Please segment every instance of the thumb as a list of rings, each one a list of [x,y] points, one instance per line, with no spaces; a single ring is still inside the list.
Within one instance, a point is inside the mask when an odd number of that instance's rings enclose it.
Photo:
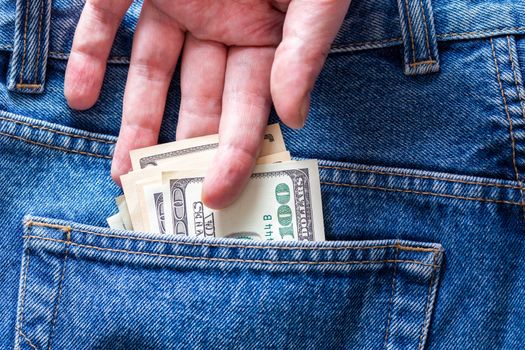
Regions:
[[[308,113],[310,102],[310,93],[323,66],[331,45],[341,25],[350,4],[350,0],[292,0],[289,5],[286,16],[283,31],[283,40],[276,50],[271,77],[271,90],[273,102],[278,115],[285,124],[291,127],[298,128],[304,125]]]

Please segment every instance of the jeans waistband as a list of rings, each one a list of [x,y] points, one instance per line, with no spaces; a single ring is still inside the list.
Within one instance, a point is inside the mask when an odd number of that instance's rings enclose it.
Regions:
[[[439,70],[438,41],[478,38],[507,34],[525,34],[525,2],[513,0],[494,1],[488,0],[473,2],[469,0],[354,0],[332,48],[332,53],[337,53],[402,45],[404,61],[403,70],[408,75],[432,73]],[[68,58],[73,36],[83,5],[82,0],[0,0],[0,50],[12,52],[8,78],[8,88],[14,91],[32,93],[39,93],[43,91],[47,58],[62,59]],[[124,20],[117,35],[110,59],[110,63],[128,63],[131,50],[132,36],[140,11],[141,1],[135,1]]]

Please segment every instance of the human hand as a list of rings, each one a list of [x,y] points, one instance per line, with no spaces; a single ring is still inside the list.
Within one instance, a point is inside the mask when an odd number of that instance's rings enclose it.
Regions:
[[[272,102],[279,117],[288,126],[298,128],[303,126],[309,110],[310,93],[348,8],[350,0],[145,0],[136,29],[123,102],[123,118],[112,166],[112,176],[118,184],[120,176],[130,170],[129,150],[156,144],[164,111],[169,85],[181,52],[181,101],[177,131],[177,140],[219,132],[220,138],[218,151],[208,171],[203,187],[203,201],[210,208],[221,208],[227,206],[241,193],[252,172],[260,147]],[[70,106],[75,109],[88,109],[97,101],[102,84],[107,60],[117,29],[132,0],[87,0],[77,27],[65,76],[64,92]]]

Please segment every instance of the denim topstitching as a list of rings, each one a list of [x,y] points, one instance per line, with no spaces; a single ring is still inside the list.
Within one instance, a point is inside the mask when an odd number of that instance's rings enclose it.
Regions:
[[[392,316],[392,306],[396,288],[397,268],[397,264],[394,264],[393,271],[392,283],[390,299],[389,300],[388,313],[386,330],[385,335],[384,349],[388,349],[388,341],[389,335]],[[398,249],[396,249],[394,255],[394,260],[397,260],[398,254],[399,253]]]
[[[522,208],[523,216],[525,219],[525,206],[523,190],[523,185],[521,181],[517,163],[516,158],[516,141],[515,136],[513,130],[513,125],[512,118],[510,114],[506,96],[504,90],[500,75],[499,64],[498,64],[493,40],[494,39],[490,38],[492,53],[494,61],[497,78],[503,101],[505,109],[505,113],[509,124],[509,131],[511,143],[512,153],[512,161],[516,179],[520,190],[521,198],[521,203],[519,204]],[[508,51],[509,57],[512,62],[511,56],[510,47],[509,45]]]
[[[284,250],[359,250],[378,249],[395,248],[396,250],[400,250],[422,252],[442,252],[442,250],[433,248],[416,247],[406,246],[400,244],[390,245],[360,246],[356,247],[311,247],[307,246],[301,247],[273,246],[242,245],[200,242],[188,242],[178,241],[176,242],[172,240],[141,237],[127,236],[120,234],[118,235],[85,230],[68,226],[54,224],[38,221],[29,220],[23,224],[28,228],[35,226],[43,227],[53,229],[58,229],[66,232],[76,231],[102,237],[141,241],[166,244],[186,245],[200,247],[225,248],[259,249]]]
[[[415,260],[393,260],[395,259],[352,261],[313,261],[291,260],[280,260],[278,261],[270,260],[223,258],[205,257],[185,255],[176,255],[160,253],[145,252],[122,249],[108,248],[83,244],[47,237],[43,237],[32,235],[23,235],[22,239],[31,239],[47,241],[58,243],[62,243],[82,248],[118,253],[122,253],[136,255],[142,255],[154,257],[160,257],[178,259],[198,260],[207,261],[230,262],[284,265],[364,265],[390,263],[398,263],[415,264],[430,267],[436,267],[435,264],[430,264]]]
[[[69,243],[71,239],[71,230],[66,230],[66,245],[64,257],[62,265],[61,274],[59,281],[57,296],[56,296],[53,314],[50,325],[49,337],[48,341],[48,345],[47,349],[50,350],[51,348],[52,341],[54,337],[56,326],[56,322],[58,317],[58,313],[63,287],[68,258],[69,255],[70,245]]]
[[[434,298],[432,298],[432,290],[434,283],[434,279],[437,283],[436,272],[436,267],[437,255],[435,252],[433,255],[433,263],[434,267],[433,267],[430,280],[426,306],[425,309],[425,314],[424,312],[425,318],[422,327],[418,348],[418,350],[423,350],[425,344],[428,331],[432,315],[431,310],[431,305]]]
[[[19,315],[17,323],[16,330],[29,345],[35,350],[37,350],[36,346],[33,344],[29,338],[23,331],[24,315],[25,299],[27,283],[27,275],[29,268],[30,258],[30,254],[25,254],[25,264],[22,271],[21,278],[21,282],[22,284],[20,292],[20,308]],[[20,344],[17,344],[17,348],[20,349]]]
[[[430,49],[430,45],[429,43],[430,41],[429,36],[429,32],[428,25],[425,13],[425,9],[424,7],[423,0],[419,0],[420,3],[422,16],[425,30],[425,35],[426,39],[425,43],[427,48],[428,58],[429,56],[429,61],[433,61]]]
[[[24,40],[22,58],[20,74],[19,82],[20,83],[16,86],[23,85],[23,75],[25,68],[25,62],[27,50],[27,30],[29,14],[29,0],[26,0],[26,8],[24,26],[24,34],[23,36]]]

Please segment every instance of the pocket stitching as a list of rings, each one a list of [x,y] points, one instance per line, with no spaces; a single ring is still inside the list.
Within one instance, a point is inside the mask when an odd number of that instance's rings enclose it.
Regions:
[[[373,186],[359,185],[343,183],[327,182],[323,182],[319,182],[324,185],[328,185],[346,187],[367,189],[374,190],[380,190],[390,192],[412,193],[414,194],[427,195],[439,197],[458,199],[464,200],[484,202],[493,203],[515,205],[519,206],[523,206],[523,204],[519,202],[491,199],[492,198],[473,197],[459,196],[443,193],[437,193],[425,191],[420,191],[401,189]]]
[[[388,342],[390,329],[392,312],[393,306],[393,301],[395,293],[397,281],[397,264],[394,264],[394,268],[392,280],[392,289],[390,298],[389,302],[388,313],[388,320],[386,330],[384,346],[385,349],[388,349]],[[394,257],[394,260],[397,260],[398,255],[399,251],[396,249]],[[435,265],[435,260],[434,263]]]
[[[37,350],[37,348],[25,334],[19,329],[18,332],[23,338],[31,347],[32,349]],[[19,347],[18,347],[19,349],[21,348]]]
[[[425,307],[425,311],[424,313],[425,317],[423,321],[421,332],[419,340],[418,350],[422,350],[425,342],[427,333],[428,329],[430,322],[431,315],[428,314],[434,308],[430,308],[431,303],[432,299],[432,289],[434,285],[434,278],[435,280],[437,266],[436,265],[437,256],[438,252],[435,252],[433,258],[433,267],[429,285],[427,298],[427,302]]]
[[[0,131],[0,135],[12,138],[32,144],[51,149],[63,151],[69,153],[79,154],[91,156],[99,158],[110,159],[112,159],[112,156],[108,156],[85,152],[72,149],[68,149],[57,146],[54,146],[27,139],[22,137],[9,134]]]
[[[523,184],[520,179],[520,174],[516,158],[516,139],[514,134],[512,117],[511,117],[508,104],[503,85],[501,80],[501,76],[498,62],[495,50],[494,43],[492,38],[490,38],[490,42],[493,56],[497,79],[500,90],[502,97],[505,109],[507,120],[509,124],[509,132],[511,141],[512,159],[513,166],[515,173],[516,180],[520,188],[521,200],[520,206],[521,206],[524,217],[525,217],[525,208],[524,195]],[[508,49],[510,59],[510,46]],[[512,58],[511,61],[512,64]]]
[[[75,138],[80,138],[92,141],[109,144],[115,144],[115,141],[112,141],[96,138],[75,134],[57,130],[43,126],[36,125],[29,123],[16,120],[0,116],[0,120],[16,124],[27,126],[33,128],[42,130],[58,134]]]
[[[194,246],[201,247],[224,248],[238,248],[261,249],[286,250],[340,250],[355,250],[382,249],[395,248],[400,250],[426,252],[440,252],[442,249],[404,246],[399,243],[392,245],[363,246],[361,247],[279,247],[240,245],[231,244],[209,243],[178,242],[167,240],[117,235],[107,234],[75,228],[68,226],[47,223],[30,220],[25,223],[26,227],[36,226],[62,230],[67,232],[67,230],[81,232],[103,237],[134,240],[141,241],[170,244]],[[39,236],[31,236],[38,238],[44,238]]]
[[[37,350],[37,348],[25,334],[22,330],[23,329],[24,315],[25,302],[27,282],[27,275],[29,268],[30,258],[30,254],[26,254],[27,258],[22,275],[23,284],[22,284],[20,300],[21,299],[20,313],[19,314],[18,323],[19,323],[16,329],[20,336],[35,350]],[[20,348],[20,346],[17,347]]]
[[[159,253],[144,252],[120,249],[107,248],[70,242],[53,238],[30,235],[24,235],[23,239],[34,239],[54,242],[57,243],[63,243],[82,248],[90,249],[135,255],[140,255],[178,259],[184,259],[202,261],[236,262],[253,263],[258,263],[278,265],[362,265],[366,265],[386,263],[401,263],[416,264],[436,268],[435,262],[430,264],[414,260],[378,260],[356,261],[305,261],[297,260],[293,261],[289,260],[278,261],[268,260],[218,258],[180,255],[175,255]]]
[[[369,170],[365,169],[349,168],[334,166],[319,165],[318,167],[321,169],[326,169],[344,171],[367,173],[382,175],[394,176],[412,178],[433,180],[440,181],[465,184],[472,185],[477,185],[489,187],[497,187],[515,189],[520,189],[520,187],[511,185],[499,184],[494,184],[475,181],[467,181],[463,180],[442,178],[428,175],[403,174],[392,172]]]
[[[62,266],[61,276],[59,281],[58,290],[55,302],[53,314],[51,321],[49,335],[48,345],[47,349],[50,350],[51,348],[52,340],[53,340],[56,328],[56,322],[58,317],[58,313],[63,286],[64,282],[65,272],[67,267],[67,263],[69,254],[71,237],[71,230],[65,231],[66,235],[66,246],[65,250],[64,259]]]

